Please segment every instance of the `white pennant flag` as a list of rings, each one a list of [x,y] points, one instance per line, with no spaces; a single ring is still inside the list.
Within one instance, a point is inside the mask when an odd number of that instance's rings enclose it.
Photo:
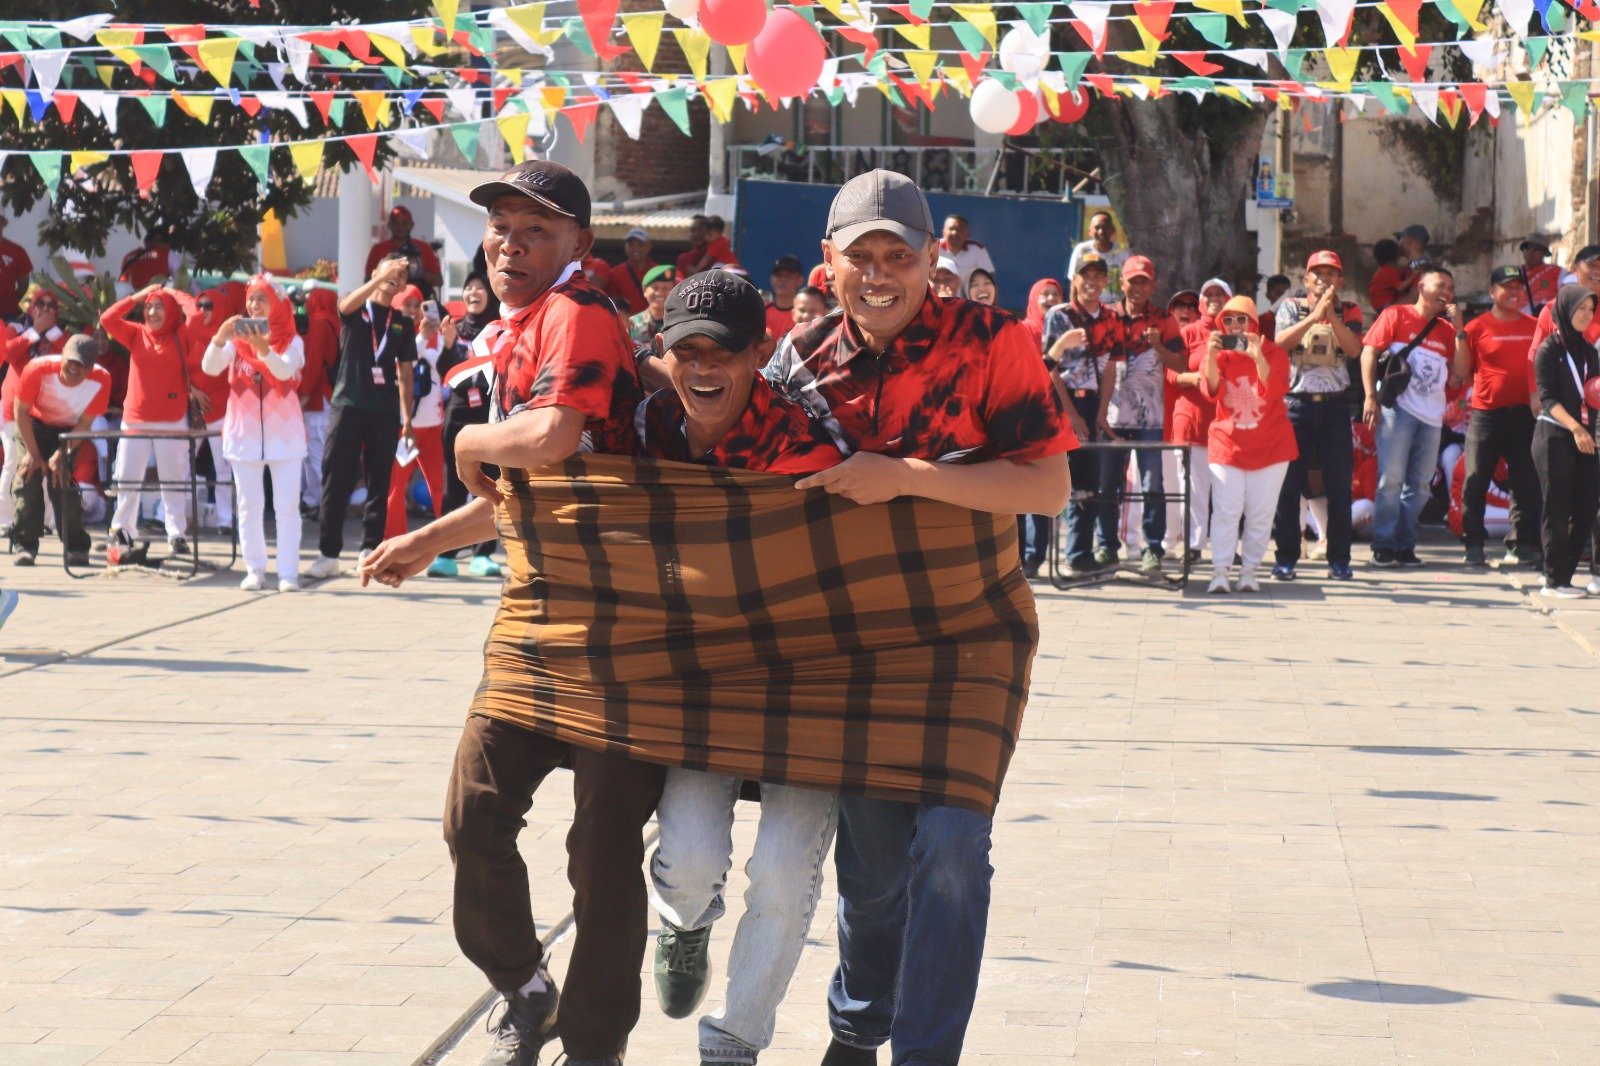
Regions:
[[[42,50],[31,54],[28,58],[31,62],[36,84],[41,93],[46,96],[52,95],[58,86],[65,63],[70,55],[66,50]]]
[[[102,107],[102,117],[106,124],[109,132],[116,136],[118,132],[120,113],[120,105],[125,104],[130,107],[139,108],[140,106],[134,99],[125,97],[120,100],[113,96],[105,100]]]
[[[413,128],[399,131],[393,134],[393,139],[396,143],[397,147],[404,150],[403,154],[407,154],[419,160],[425,160],[430,158],[429,145],[430,139],[434,131],[429,128]]]
[[[1090,31],[1092,49],[1098,51],[1104,47],[1107,23],[1113,4],[1107,0],[1078,0],[1067,5],[1075,17],[1083,22]]]
[[[824,62],[817,84],[825,90],[832,89],[834,82],[837,78],[841,59],[837,57],[829,57]]]
[[[1500,13],[1506,20],[1512,32],[1520,39],[1526,39],[1530,19],[1534,9],[1533,0],[1497,0],[1497,5]]]
[[[107,93],[99,90],[78,90],[79,104],[96,117],[102,118],[106,103]],[[115,107],[115,99],[112,103],[113,111]]]
[[[310,43],[290,35],[285,35],[280,38],[282,43],[282,52],[287,59],[295,79],[302,84],[307,83],[312,47]]]
[[[1413,100],[1429,121],[1437,125],[1437,113],[1439,90],[1438,85],[1412,84],[1411,89]]]
[[[1142,82],[1135,80],[1128,87],[1132,95],[1136,98],[1142,100],[1146,100],[1149,98],[1150,90],[1149,86]]]
[[[301,128],[308,128],[308,113],[305,100],[285,92],[257,92],[257,96],[263,106],[270,109],[286,111],[294,117]]]
[[[1481,39],[1473,38],[1461,40],[1457,42],[1462,52],[1475,67],[1487,68],[1494,66],[1497,41],[1492,38]]]
[[[206,199],[206,190],[211,180],[216,160],[217,148],[188,148],[178,150],[188,171],[197,196],[203,201]]]
[[[1251,48],[1240,48],[1223,53],[1239,61],[1253,65],[1265,72],[1267,71],[1270,54],[1267,49]]]
[[[55,27],[61,31],[81,41],[88,41],[93,34],[112,20],[113,16],[109,14],[101,14],[78,17],[64,22],[55,23]]]
[[[1287,50],[1297,24],[1297,15],[1274,8],[1264,8],[1257,13],[1272,34],[1277,44],[1277,51],[1281,57]]]
[[[1316,12],[1321,22],[1327,47],[1334,47],[1343,36],[1350,22],[1355,6],[1356,0],[1317,0]]]
[[[478,102],[478,98],[475,89],[464,87],[443,89],[443,93],[451,105],[462,118],[468,120],[474,120],[482,117]]]
[[[543,56],[548,62],[555,55],[549,46],[542,45],[532,36],[510,19],[503,8],[495,8],[489,13],[488,22],[491,27],[510,36],[524,51]]]
[[[368,24],[363,27],[368,33],[376,33],[392,39],[399,44],[409,57],[415,57],[419,52],[419,48],[411,32],[411,24],[403,22],[384,22],[386,23]]]
[[[614,94],[607,103],[618,123],[630,139],[636,140],[640,137],[642,126],[642,115],[645,108],[652,98],[648,95],[635,93],[619,94]]]
[[[286,63],[273,61],[266,64],[267,73],[277,88],[282,91],[285,87],[284,80],[287,71]]]
[[[1501,114],[1499,91],[1492,89],[1485,94],[1484,108],[1485,112],[1495,119],[1499,118]]]

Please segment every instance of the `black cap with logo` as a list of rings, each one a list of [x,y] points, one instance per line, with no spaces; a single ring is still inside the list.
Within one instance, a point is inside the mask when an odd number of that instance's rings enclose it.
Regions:
[[[1494,269],[1491,274],[1489,284],[1493,286],[1512,283],[1525,284],[1526,280],[1521,269],[1513,266],[1502,266]]]
[[[799,257],[793,254],[786,253],[777,257],[771,269],[771,273],[788,272],[798,274],[804,274],[804,267]]]
[[[591,220],[591,199],[587,187],[575,173],[560,164],[547,160],[529,160],[506,171],[497,179],[482,183],[471,189],[470,198],[478,206],[489,207],[501,196],[516,195],[526,196],[552,210],[575,219],[581,228],[588,228]]]
[[[690,335],[705,335],[729,352],[740,352],[766,334],[765,304],[758,290],[747,281],[723,270],[713,269],[692,276],[676,286],[668,296],[664,307],[662,343],[669,348]]]

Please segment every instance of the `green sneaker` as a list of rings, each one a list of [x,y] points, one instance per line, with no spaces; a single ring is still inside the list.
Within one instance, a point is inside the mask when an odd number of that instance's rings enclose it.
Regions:
[[[664,922],[658,935],[654,971],[658,1001],[664,1013],[670,1018],[682,1019],[693,1013],[703,1001],[709,984],[710,966],[707,951],[711,927],[695,930],[683,930]]]
[[[478,577],[501,577],[503,572],[499,564],[494,561],[492,557],[481,555],[474,555],[469,564],[469,574]]]
[[[426,577],[458,577],[458,565],[455,557],[445,556],[440,556],[433,561],[426,570]]]

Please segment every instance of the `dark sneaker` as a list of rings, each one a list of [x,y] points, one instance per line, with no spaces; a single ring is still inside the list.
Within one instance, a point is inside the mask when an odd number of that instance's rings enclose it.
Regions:
[[[1372,553],[1371,565],[1378,568],[1393,568],[1400,565],[1396,552],[1385,549],[1374,549]]]
[[[1351,568],[1348,564],[1330,564],[1328,574],[1329,580],[1344,581],[1349,581],[1353,579],[1353,572]]]
[[[704,999],[709,983],[710,967],[707,949],[712,927],[695,930],[681,930],[664,921],[657,942],[654,970],[659,1006],[668,1017],[678,1019],[686,1018],[695,1011]]]
[[[562,1060],[562,1066],[623,1066],[624,1061],[621,1055],[605,1056],[607,1057],[578,1059],[568,1057]]]
[[[1396,560],[1399,566],[1414,568],[1424,566],[1423,561],[1418,557],[1413,549],[1405,549],[1396,553]]]
[[[1119,555],[1117,552],[1107,548],[1100,548],[1095,551],[1094,556],[1094,561],[1096,565],[1103,568],[1109,566],[1113,566],[1119,562]]]
[[[171,555],[176,556],[184,555],[189,553],[189,547],[184,537],[175,537],[168,540],[169,551]]]
[[[1022,571],[1026,579],[1032,580],[1038,578],[1041,568],[1041,564],[1037,561],[1025,561],[1022,565]]]
[[[877,1057],[876,1050],[858,1048],[844,1044],[834,1037],[820,1066],[877,1066]]]
[[[1465,566],[1480,567],[1487,566],[1487,559],[1482,545],[1468,545],[1465,549],[1463,562]]]
[[[66,553],[65,561],[67,565],[78,567],[86,567],[90,565],[90,560],[89,553],[81,551],[70,551]]]
[[[1273,566],[1271,572],[1271,576],[1274,580],[1287,582],[1295,579],[1296,575],[1296,564],[1278,564]]]
[[[1142,552],[1140,568],[1142,572],[1149,573],[1160,572],[1162,564],[1162,554],[1154,549],[1147,548]]]
[[[14,565],[21,567],[31,567],[35,565],[36,561],[36,553],[24,549],[19,549],[14,560]]]
[[[481,1061],[481,1066],[537,1066],[542,1046],[551,1039],[555,1028],[559,993],[548,973],[541,968],[540,973],[548,986],[544,991],[523,995],[514,993],[503,996],[500,1006],[503,1010],[496,1022],[494,1007],[486,1018],[486,1024],[493,1046]]]

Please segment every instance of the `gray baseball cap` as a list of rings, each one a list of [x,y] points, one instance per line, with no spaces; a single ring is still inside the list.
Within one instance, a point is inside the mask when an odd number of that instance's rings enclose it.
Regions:
[[[86,335],[75,335],[67,340],[62,355],[64,361],[77,363],[87,368],[93,368],[103,353],[102,345],[93,337]]]
[[[899,173],[878,169],[860,175],[846,183],[837,194],[830,207],[826,235],[837,249],[845,249],[866,234],[881,230],[898,236],[913,248],[924,248],[933,235],[934,227],[928,203],[923,193],[911,179]]]

